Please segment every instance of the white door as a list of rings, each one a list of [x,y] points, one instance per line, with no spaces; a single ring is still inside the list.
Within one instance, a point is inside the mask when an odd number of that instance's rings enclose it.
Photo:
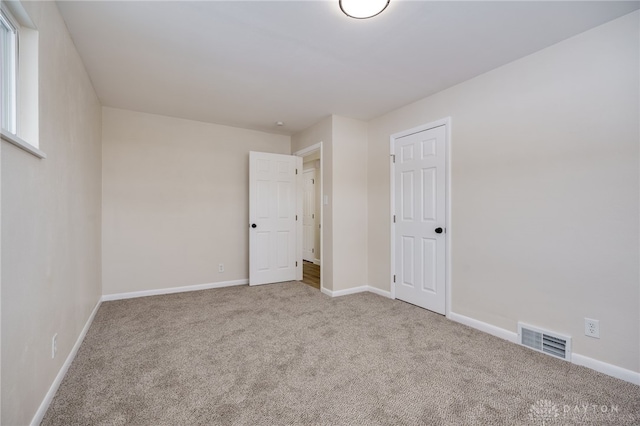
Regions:
[[[316,179],[315,174],[315,169],[310,169],[303,172],[303,255],[303,259],[308,261],[313,262],[315,258],[315,231],[316,227],[315,212],[315,201],[316,195],[315,188],[315,183]]]
[[[395,165],[394,176],[395,188],[395,270],[396,274],[395,293],[397,298],[441,314],[445,314],[445,279],[446,185],[446,143],[446,126],[441,126],[395,139],[394,145]]]
[[[302,278],[301,252],[297,246],[298,223],[297,217],[301,212],[297,174],[302,168],[302,157],[256,152],[250,152],[250,200],[249,204],[250,234],[250,285],[254,285],[294,280]]]

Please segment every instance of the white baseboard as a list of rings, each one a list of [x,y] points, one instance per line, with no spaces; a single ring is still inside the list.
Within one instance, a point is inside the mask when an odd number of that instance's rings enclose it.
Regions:
[[[337,297],[342,296],[359,293],[368,291],[368,286],[358,286],[360,287],[355,287],[347,289],[339,290],[334,291],[324,288],[323,287],[321,291],[325,294],[331,297]]]
[[[384,297],[391,298],[391,293],[380,289],[366,285],[346,289],[334,291],[322,287],[321,292],[331,297],[338,297],[353,294],[364,292],[370,292]]]
[[[378,288],[370,286],[367,286],[367,291],[391,299],[391,292],[389,291],[382,290]]]
[[[572,356],[571,362],[577,365],[580,365],[610,376],[635,384],[640,386],[640,373],[629,370],[597,360],[579,354],[573,353]]]
[[[518,339],[517,333],[509,331],[499,327],[462,315],[452,312],[446,317],[451,320],[468,326],[492,335],[509,341],[513,343],[517,343]]]
[[[102,301],[110,301],[142,297],[177,293],[195,291],[241,285],[247,285],[250,281],[247,279],[242,279],[236,280],[204,284],[169,288],[140,291],[105,295],[102,296]]]
[[[583,366],[607,375],[638,385],[640,385],[640,373],[629,370],[602,361],[596,360],[573,352],[570,363],[571,362],[577,365]],[[484,322],[458,314],[451,312],[447,316],[449,319],[514,343],[518,344],[518,334]]]
[[[74,345],[58,373],[35,414],[30,424],[30,425],[35,426],[39,425],[42,421],[59,387],[75,357],[90,327],[101,304],[101,300],[99,300],[94,308],[81,332],[80,333]]]

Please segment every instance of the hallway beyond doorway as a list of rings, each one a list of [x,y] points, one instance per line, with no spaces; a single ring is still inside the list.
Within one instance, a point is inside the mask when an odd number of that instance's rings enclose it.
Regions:
[[[303,261],[303,277],[302,282],[314,288],[320,289],[320,266],[308,261]]]

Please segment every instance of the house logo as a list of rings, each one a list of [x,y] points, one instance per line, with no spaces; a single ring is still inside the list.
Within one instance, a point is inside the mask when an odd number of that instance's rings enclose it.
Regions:
[[[573,422],[596,422],[593,424],[599,424],[603,422],[621,421],[622,418],[639,425],[637,416],[622,414],[618,405],[614,405],[585,403],[569,405],[556,404],[550,400],[542,399],[531,405],[528,415],[532,423],[536,425],[549,426],[553,423],[558,420],[562,422],[569,419]]]
[[[560,411],[558,407],[552,401],[548,400],[539,400],[529,408],[529,418],[537,424],[541,424],[543,426],[550,424],[550,422],[556,419],[560,415]]]

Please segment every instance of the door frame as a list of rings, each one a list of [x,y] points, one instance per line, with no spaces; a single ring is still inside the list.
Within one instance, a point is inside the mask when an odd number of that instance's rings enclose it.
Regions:
[[[321,202],[320,209],[320,216],[319,221],[320,231],[320,291],[324,293],[324,279],[325,273],[324,269],[325,261],[325,255],[324,232],[325,228],[323,219],[324,213],[324,176],[323,167],[324,161],[323,146],[323,142],[322,141],[297,151],[292,154],[296,156],[303,157],[318,151],[320,152],[320,167],[316,170],[319,170],[319,178],[316,174],[316,179],[320,180],[320,198]],[[298,245],[302,248],[303,240],[302,231],[298,237]],[[300,191],[302,192],[302,186],[300,186]],[[300,198],[302,193],[299,194]]]
[[[392,299],[396,299],[396,284],[393,279],[396,274],[396,245],[395,240],[396,234],[393,219],[395,213],[395,164],[393,160],[395,152],[394,146],[397,139],[441,126],[445,126],[445,161],[446,168],[445,175],[445,219],[446,221],[445,228],[445,315],[448,319],[452,312],[451,306],[452,292],[452,235],[453,225],[451,217],[451,202],[452,198],[451,193],[451,117],[447,117],[436,121],[425,124],[390,135],[389,149],[390,175],[390,212],[389,221],[391,239],[390,242],[390,291]]]

